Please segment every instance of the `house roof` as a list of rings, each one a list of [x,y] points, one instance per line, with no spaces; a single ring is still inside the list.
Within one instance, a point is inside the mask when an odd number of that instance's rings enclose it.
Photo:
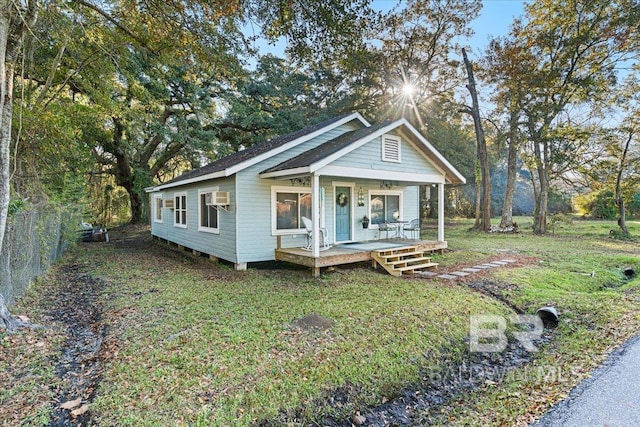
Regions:
[[[273,177],[282,177],[312,173],[317,171],[326,166],[337,158],[350,152],[379,136],[394,130],[400,132],[408,140],[433,164],[444,174],[447,181],[454,184],[462,184],[466,182],[464,176],[451,165],[405,118],[392,122],[388,121],[377,125],[345,133],[316,147],[261,172],[260,176],[264,178]],[[410,176],[417,177],[414,175],[406,174],[408,181]]]
[[[304,152],[279,164],[265,170],[260,174],[266,174],[272,172],[282,171],[309,166],[330,156],[347,147],[355,142],[360,140],[376,132],[380,129],[389,125],[391,121],[387,121],[380,124],[352,131],[347,132],[312,149]]]
[[[147,192],[156,191],[189,183],[222,177],[229,176],[262,160],[263,155],[273,155],[275,151],[286,150],[291,145],[295,145],[311,138],[318,134],[354,120],[359,120],[365,127],[370,125],[358,112],[351,112],[304,128],[295,132],[260,143],[241,151],[234,153],[212,162],[204,166],[184,173],[178,177],[157,186],[146,188]]]

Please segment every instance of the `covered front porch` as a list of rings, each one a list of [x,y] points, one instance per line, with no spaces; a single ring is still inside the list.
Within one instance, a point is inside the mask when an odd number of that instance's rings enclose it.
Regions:
[[[320,268],[329,266],[370,260],[383,249],[375,249],[387,243],[401,252],[403,246],[414,248],[406,251],[423,260],[430,258],[422,252],[441,250],[447,248],[444,233],[444,185],[465,183],[465,178],[408,122],[403,119],[392,123],[388,122],[348,132],[258,173],[263,182],[271,182],[272,218],[272,236],[277,236],[276,259],[311,267],[315,276],[319,275]],[[437,198],[437,236],[431,241],[410,242],[402,238],[409,229],[419,233],[421,211],[420,186],[428,187],[431,198]],[[383,255],[389,257],[388,262],[410,271],[408,256]],[[308,245],[303,249],[295,236],[303,230],[307,231]],[[398,243],[389,238],[382,242],[382,236],[398,238]],[[330,243],[331,249],[323,250]]]
[[[377,262],[374,258],[375,254],[385,250],[397,250],[401,251],[410,248],[412,252],[438,252],[447,248],[447,242],[434,240],[411,240],[394,238],[381,240],[371,240],[334,245],[327,249],[319,252],[318,256],[313,256],[313,251],[303,248],[296,247],[282,248],[278,246],[275,251],[275,260],[283,261],[298,265],[310,267],[315,278],[320,276],[321,268],[368,261],[372,261],[375,268]]]
[[[348,170],[339,175],[320,176],[316,174],[299,177],[278,177],[272,181],[278,184],[290,179],[293,185],[298,180],[303,183],[299,186],[272,185],[273,216],[272,231],[277,238],[276,259],[316,268],[371,260],[371,251],[387,246],[416,246],[420,249],[434,251],[446,249],[444,214],[444,179],[439,182],[432,176],[423,177],[386,173],[386,176],[395,179],[382,179],[382,175],[372,172],[356,175],[357,171]],[[421,212],[419,189],[420,184],[428,187],[427,199],[435,202],[435,218],[431,219],[431,231],[426,241],[421,239],[419,216]],[[298,236],[303,233],[308,234],[305,246]],[[307,219],[306,231],[300,225]],[[323,249],[326,244],[332,247],[328,250]]]

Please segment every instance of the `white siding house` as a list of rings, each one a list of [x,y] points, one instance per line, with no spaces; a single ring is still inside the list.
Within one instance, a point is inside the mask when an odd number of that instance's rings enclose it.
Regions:
[[[371,126],[359,113],[351,113],[257,145],[213,162],[201,168],[190,171],[173,180],[147,189],[151,199],[151,235],[214,257],[230,261],[239,269],[244,269],[251,262],[274,260],[276,247],[299,247],[307,245],[307,233],[301,219],[304,215],[312,220],[312,234],[318,236],[321,228],[327,229],[327,239],[331,245],[373,239],[379,224],[388,221],[410,220],[419,217],[418,185],[436,185],[442,198],[445,183],[459,184],[465,182],[464,177],[405,119]],[[440,203],[438,241],[444,241],[444,206]],[[312,239],[309,256],[320,257],[320,239]],[[371,225],[366,230],[359,221],[365,216],[371,219]]]

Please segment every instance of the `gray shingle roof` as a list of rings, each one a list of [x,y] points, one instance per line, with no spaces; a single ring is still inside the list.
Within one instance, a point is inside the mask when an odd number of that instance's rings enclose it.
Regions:
[[[234,166],[286,144],[299,138],[312,133],[341,120],[354,113],[348,113],[310,126],[309,126],[295,132],[260,143],[241,151],[234,153],[212,162],[202,167],[186,172],[170,181],[161,185],[171,184],[221,171]]]

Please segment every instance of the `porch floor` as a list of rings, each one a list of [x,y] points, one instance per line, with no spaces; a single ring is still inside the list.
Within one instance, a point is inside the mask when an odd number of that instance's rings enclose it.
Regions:
[[[443,250],[447,248],[447,241],[430,241],[398,239],[383,239],[349,243],[335,245],[326,250],[320,251],[320,258],[314,258],[309,250],[297,247],[287,248],[279,248],[275,250],[275,259],[279,261],[283,261],[312,268],[314,276],[319,276],[320,272],[320,268],[332,266],[373,260],[371,251],[392,248],[399,248],[409,246],[417,246],[419,250],[435,252]]]

